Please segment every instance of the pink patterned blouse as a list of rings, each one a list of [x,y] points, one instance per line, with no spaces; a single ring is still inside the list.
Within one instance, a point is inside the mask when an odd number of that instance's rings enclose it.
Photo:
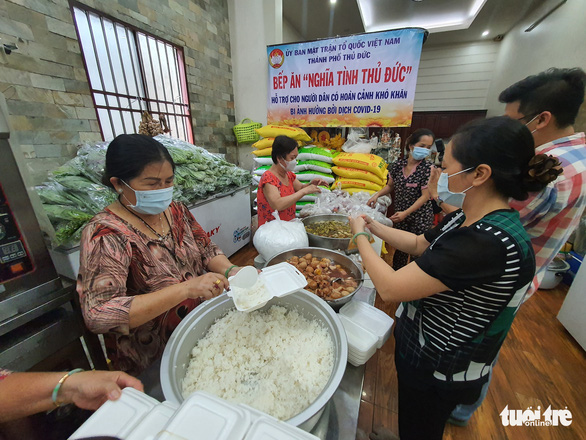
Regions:
[[[97,214],[84,229],[81,240],[80,268],[77,283],[77,288],[86,325],[93,333],[104,333],[107,353],[115,368],[137,375],[161,356],[169,337],[183,317],[202,302],[198,298],[184,301],[158,317],[136,328],[129,328],[129,311],[135,295],[150,293],[204,274],[211,259],[223,253],[211,240],[184,205],[174,202],[170,205],[171,233],[161,241],[149,237],[108,209]]]

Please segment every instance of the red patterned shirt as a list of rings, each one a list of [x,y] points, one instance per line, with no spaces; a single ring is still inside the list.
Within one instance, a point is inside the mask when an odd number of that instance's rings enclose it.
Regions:
[[[289,185],[284,184],[270,171],[265,171],[262,176],[258,186],[257,199],[258,227],[259,226],[274,219],[272,212],[274,211],[270,206],[264,194],[263,190],[264,184],[270,184],[278,188],[281,197],[292,195],[295,191],[293,183],[296,179],[294,172],[286,172],[289,180]],[[279,212],[280,220],[288,221],[295,218],[296,205],[295,204]]]
[[[152,320],[135,328],[129,328],[129,311],[135,295],[150,293],[204,274],[210,260],[223,252],[209,238],[185,206],[175,202],[170,205],[171,233],[161,241],[149,237],[108,209],[96,215],[88,224],[82,233],[80,263],[77,288],[86,325],[92,332],[104,334],[108,356],[115,368],[136,375],[161,356],[168,338],[184,316],[201,303],[200,299],[188,299]]]
[[[0,380],[2,380],[8,376],[10,373],[11,375],[11,371],[3,369],[0,369]]]
[[[530,238],[535,252],[537,269],[535,277],[526,297],[531,296],[542,282],[548,266],[566,242],[572,232],[577,226],[586,206],[586,145],[584,133],[577,133],[540,146],[536,148],[536,154],[548,154],[558,158],[563,166],[563,174],[539,193],[530,197],[524,201],[511,201],[510,206],[520,212],[521,220]]]

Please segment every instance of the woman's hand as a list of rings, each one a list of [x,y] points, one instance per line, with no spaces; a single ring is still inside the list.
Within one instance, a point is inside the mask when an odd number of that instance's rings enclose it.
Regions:
[[[379,193],[376,193],[368,200],[367,205],[373,208],[374,208],[376,204],[379,197],[377,194]]]
[[[310,183],[312,184],[310,185],[321,186],[329,186],[329,184],[324,180],[319,178],[315,178],[317,179],[313,179]]]
[[[355,234],[366,231],[364,230],[370,227],[369,226],[373,224],[374,220],[368,216],[363,214],[353,219],[351,216],[348,217],[351,228],[352,233]]]
[[[394,223],[398,223],[404,221],[407,217],[409,215],[404,212],[406,211],[399,211],[392,215],[390,218],[393,222]]]
[[[438,195],[437,186],[439,178],[442,172],[442,169],[438,167],[432,167],[428,184],[428,189],[430,193],[432,199],[437,199]]]
[[[207,300],[220,295],[225,290],[229,290],[229,282],[222,274],[211,272],[205,274],[191,279],[184,282],[188,289],[188,298],[196,298],[201,297]]]
[[[141,381],[121,371],[87,371],[70,375],[59,390],[58,400],[65,403],[72,403],[82,409],[95,410],[108,400],[115,400],[119,398],[121,394],[121,390],[126,387],[131,387],[140,391],[144,391]]]
[[[312,183],[312,184],[306,186],[301,190],[303,191],[305,195],[316,193],[320,193],[321,191],[316,185]],[[319,179],[315,179],[313,180],[317,180]]]

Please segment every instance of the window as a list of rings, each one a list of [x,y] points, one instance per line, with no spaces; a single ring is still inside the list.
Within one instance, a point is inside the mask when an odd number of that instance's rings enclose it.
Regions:
[[[185,68],[182,48],[92,9],[80,3],[71,1],[72,10],[90,87],[98,117],[103,139],[109,140],[122,133],[137,133],[143,111],[147,111],[157,119],[164,118],[172,136],[179,138],[192,143],[193,139],[186,81]]]

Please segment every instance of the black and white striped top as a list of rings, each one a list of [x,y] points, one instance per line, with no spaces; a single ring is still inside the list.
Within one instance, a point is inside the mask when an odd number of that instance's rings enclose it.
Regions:
[[[421,269],[451,289],[416,301],[403,303],[397,311],[397,326],[395,331],[398,355],[412,367],[425,371],[437,379],[450,382],[465,382],[479,379],[487,375],[509,329],[518,308],[533,277],[535,269],[534,256],[529,239],[522,227],[518,213],[512,210],[499,210],[491,213],[471,226],[461,227],[465,217],[461,210],[447,216],[441,224],[425,233],[425,237],[431,244],[423,255],[415,261]]]

